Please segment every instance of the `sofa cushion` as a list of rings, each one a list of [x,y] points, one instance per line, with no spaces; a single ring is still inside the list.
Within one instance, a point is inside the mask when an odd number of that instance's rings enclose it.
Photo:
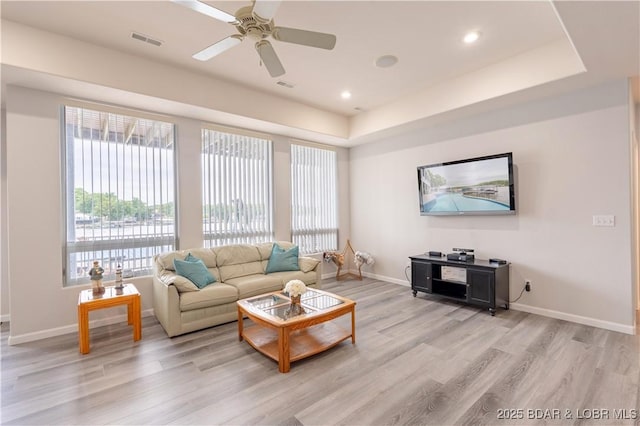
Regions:
[[[273,246],[274,243],[270,242],[266,242],[268,243],[258,243],[255,245],[260,255],[261,260],[266,261],[269,259]],[[266,267],[266,262],[265,265]]]
[[[261,260],[265,261],[269,259],[273,248],[274,242],[269,242],[265,243],[258,243],[254,245],[258,250],[261,256]],[[290,248],[295,246],[296,244],[286,241],[276,241],[275,244],[278,244],[282,248],[286,250]]]
[[[215,252],[209,248],[198,248],[189,250],[189,253],[193,256],[203,261],[206,267],[210,269],[217,267],[217,264]]]
[[[256,246],[245,244],[238,244],[234,245],[231,245],[213,248],[214,253],[215,251],[218,266],[225,266],[238,264],[242,263],[257,262],[261,260],[259,252]]]
[[[298,262],[299,247],[295,246],[288,249],[281,248],[277,243],[273,245],[271,254],[267,264],[266,271],[267,274],[275,272],[286,271],[295,271],[300,269]]]
[[[231,245],[214,248],[215,253],[221,280],[226,282],[230,279],[256,274],[264,274],[264,270],[262,265],[259,250],[253,245]]]
[[[216,284],[208,286],[196,292],[188,292],[180,294],[180,311],[187,311],[235,302],[238,298],[238,291],[235,287],[222,283],[216,283]]]
[[[197,287],[201,289],[216,281],[215,277],[210,272],[201,260],[189,255],[186,257],[193,260],[186,260],[174,259],[174,267],[177,274],[186,278],[193,282]]]
[[[236,287],[238,291],[238,298],[241,299],[270,292],[282,290],[284,283],[282,277],[277,275],[278,273],[266,275],[261,273],[259,274],[230,279],[224,283]]]
[[[216,256],[213,250],[208,248],[194,248],[196,249],[174,251],[160,254],[156,258],[156,262],[164,269],[175,271],[173,260],[177,258],[181,260],[186,258],[189,253],[198,258],[201,259],[207,268],[215,268],[217,265],[216,260]]]
[[[320,262],[320,260],[318,259],[313,258],[309,257],[299,257],[299,269],[304,272],[309,272],[315,269],[316,267]]]

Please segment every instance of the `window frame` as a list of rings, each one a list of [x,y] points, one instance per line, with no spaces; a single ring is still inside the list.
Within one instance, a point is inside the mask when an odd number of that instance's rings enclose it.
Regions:
[[[88,103],[67,100],[60,107],[60,136],[61,156],[60,160],[61,168],[61,202],[63,223],[61,227],[62,253],[62,281],[63,287],[67,288],[90,283],[89,275],[72,278],[69,269],[72,265],[71,258],[75,253],[121,251],[161,247],[153,255],[140,257],[140,259],[150,259],[148,268],[138,270],[124,271],[123,277],[128,278],[151,275],[153,270],[153,256],[158,253],[177,249],[179,243],[178,226],[178,176],[177,127],[175,122],[170,117],[134,110],[119,108],[108,105]],[[170,177],[173,196],[173,200],[167,200],[164,204],[173,202],[173,234],[140,238],[134,235],[128,238],[107,239],[90,241],[69,241],[69,227],[75,227],[76,222],[75,197],[76,181],[69,181],[69,142],[67,138],[67,108],[72,108],[106,114],[121,116],[126,119],[156,121],[162,124],[171,126],[171,147],[172,157],[171,161],[172,173]],[[111,273],[105,273],[104,279],[114,279],[115,275]],[[71,139],[76,139],[74,134]]]
[[[291,223],[290,227],[291,235],[291,241],[299,245],[301,254],[312,254],[327,251],[334,251],[338,249],[339,233],[339,217],[338,164],[338,153],[336,149],[332,147],[298,140],[292,140],[290,146],[290,174],[291,184],[290,188],[291,210]],[[307,238],[316,235],[334,233],[329,237],[333,239],[332,244],[328,244],[324,247],[307,248],[306,244],[301,244],[300,239],[305,236],[305,229],[296,229],[297,223],[295,216],[296,211],[294,191],[297,189],[294,186],[294,151],[295,147],[300,147],[304,149],[313,149],[320,150],[332,153],[334,157],[334,161],[333,166],[335,174],[333,178],[333,188],[328,187],[332,185],[327,185],[326,189],[332,191],[334,207],[331,213],[333,217],[328,219],[334,223],[335,227],[323,228],[313,227],[306,230]],[[312,189],[317,192],[317,186]]]
[[[202,192],[201,196],[202,204],[202,230],[203,247],[213,247],[230,244],[249,244],[274,241],[275,236],[274,221],[275,213],[274,208],[275,204],[274,199],[274,143],[272,135],[232,127],[207,124],[201,127],[201,141],[200,156],[202,169],[201,176]],[[205,169],[204,165],[205,159],[205,132],[216,132],[236,136],[262,140],[266,142],[267,146],[264,153],[267,157],[265,174],[267,178],[265,184],[267,188],[263,193],[266,197],[265,207],[268,212],[268,220],[266,224],[266,230],[258,230],[245,233],[229,232],[218,233],[206,229],[207,224],[211,225],[211,219],[207,223],[205,211],[208,205],[205,193],[209,184],[204,180],[213,176],[205,176]]]

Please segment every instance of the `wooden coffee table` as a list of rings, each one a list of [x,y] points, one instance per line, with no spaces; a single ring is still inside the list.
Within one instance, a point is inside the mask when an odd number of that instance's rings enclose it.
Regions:
[[[355,301],[324,291],[309,288],[302,296],[301,305],[306,312],[292,317],[289,312],[290,300],[284,292],[274,292],[237,301],[239,341],[245,340],[258,351],[278,362],[279,370],[282,374],[290,371],[290,363],[324,351],[351,337],[352,344],[355,344]],[[345,329],[329,320],[351,313],[351,330]],[[244,315],[256,324],[245,329],[243,323]]]

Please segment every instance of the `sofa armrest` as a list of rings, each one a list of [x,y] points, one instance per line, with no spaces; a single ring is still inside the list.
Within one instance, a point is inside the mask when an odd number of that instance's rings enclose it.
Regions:
[[[301,256],[299,261],[302,266],[306,258],[307,261],[317,262],[314,268],[310,270],[306,270],[310,272],[313,271],[316,273],[315,288],[321,288],[322,270],[322,261],[313,256]],[[302,267],[303,272],[306,271]]]
[[[165,283],[156,275],[153,276],[153,298],[154,314],[170,338],[171,337],[180,334],[181,330],[180,305],[179,295],[175,285]]]
[[[180,294],[182,292],[198,291],[199,289],[193,282],[186,278],[182,276],[178,275],[172,271],[164,270],[160,272],[155,274],[159,281],[167,285],[174,285]]]

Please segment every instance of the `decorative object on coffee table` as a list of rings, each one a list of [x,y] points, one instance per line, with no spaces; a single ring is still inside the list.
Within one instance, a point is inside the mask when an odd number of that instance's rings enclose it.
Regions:
[[[303,281],[299,280],[292,280],[286,283],[284,290],[290,298],[290,305],[285,314],[288,318],[299,315],[306,313],[304,309],[301,305],[301,297],[307,290],[306,286]]]
[[[99,264],[97,260],[93,262],[93,267],[89,270],[89,274],[91,278],[93,293],[96,294],[101,294],[105,292],[104,286],[103,286],[102,282],[104,270]]]
[[[286,318],[290,318],[301,315],[306,313],[305,309],[301,304],[301,296],[292,296],[290,304],[288,308],[285,312]]]
[[[291,280],[287,282],[283,290],[292,298],[297,296],[298,298],[307,291],[306,286],[303,281],[295,279],[297,280]]]

